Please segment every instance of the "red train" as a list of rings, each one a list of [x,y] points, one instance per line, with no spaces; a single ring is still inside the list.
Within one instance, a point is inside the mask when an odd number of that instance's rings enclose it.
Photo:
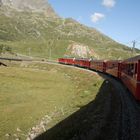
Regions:
[[[77,66],[85,68],[89,68],[90,66],[90,59],[75,59],[75,66]]]
[[[59,63],[60,63],[68,65],[75,65],[75,58],[60,58],[58,59]]]
[[[122,61],[121,66],[121,79],[123,82],[131,92],[132,92],[136,99],[140,100],[140,56],[136,56],[138,57],[135,57]]]
[[[140,56],[135,56],[137,57],[130,58],[122,61],[114,60],[104,61],[106,60],[99,60],[87,59],[66,58],[59,58],[58,61],[59,63],[64,64],[77,66],[90,69],[109,74],[115,77],[120,79],[126,86],[129,89],[136,99],[140,101]]]

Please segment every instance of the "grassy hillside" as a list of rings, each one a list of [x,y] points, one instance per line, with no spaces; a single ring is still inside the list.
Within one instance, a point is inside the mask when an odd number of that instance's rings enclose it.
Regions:
[[[16,139],[15,136],[25,139],[26,136],[29,129],[38,124],[45,115],[50,116],[51,120],[47,125],[47,129],[51,127],[58,122],[62,120],[77,110],[91,101],[94,100],[99,88],[104,80],[97,75],[93,73],[84,72],[81,70],[76,70],[72,68],[67,68],[53,65],[45,64],[32,63],[22,62],[23,63],[8,64],[12,66],[7,68],[3,67],[0,68],[0,112],[0,123],[1,121],[0,130],[0,140],[11,139]],[[85,85],[85,80],[87,82]]]
[[[9,47],[11,51],[15,53],[20,53],[26,55],[56,59],[63,56],[78,56],[76,51],[73,55],[73,49],[68,49],[70,45],[74,44],[78,44],[82,46],[87,46],[88,49],[86,53],[85,57],[93,57],[101,59],[103,58],[106,59],[118,59],[130,57],[139,54],[140,52],[138,49],[133,55],[131,49],[116,42],[92,28],[87,27],[77,22],[72,19],[50,18],[46,17],[45,15],[41,13],[22,12],[18,12],[11,10],[10,12],[13,14],[7,15],[1,11],[0,12],[0,50],[4,50],[3,46]],[[80,49],[83,47],[79,48]]]

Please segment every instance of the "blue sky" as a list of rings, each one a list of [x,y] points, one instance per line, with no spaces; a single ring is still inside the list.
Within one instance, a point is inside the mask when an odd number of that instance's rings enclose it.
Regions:
[[[110,37],[115,40],[121,43],[125,44],[129,46],[132,46],[132,41],[135,40],[137,41],[136,46],[136,47],[140,49],[140,0],[49,0],[49,2],[55,10],[61,17],[66,18],[71,17],[75,19],[81,23],[91,27],[93,27]]]

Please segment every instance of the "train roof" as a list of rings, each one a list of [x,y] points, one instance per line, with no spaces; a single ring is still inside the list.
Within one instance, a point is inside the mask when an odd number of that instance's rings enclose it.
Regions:
[[[61,57],[61,59],[74,59],[74,57]]]
[[[124,60],[124,62],[127,61],[131,62],[140,60],[140,55],[130,58]]]
[[[88,58],[75,58],[75,60],[80,60],[78,61],[83,60],[87,60],[85,61],[90,60],[92,59]]]
[[[121,62],[123,60],[106,60],[106,62]]]
[[[106,62],[106,60],[102,60],[96,59],[91,59],[91,61],[100,62]]]

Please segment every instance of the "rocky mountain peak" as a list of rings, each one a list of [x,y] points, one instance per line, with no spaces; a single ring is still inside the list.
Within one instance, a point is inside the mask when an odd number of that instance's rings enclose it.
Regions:
[[[48,0],[0,0],[0,6],[2,7],[7,6],[5,7],[9,7],[18,11],[26,11],[39,12],[43,12],[47,13],[47,15],[55,16],[57,15],[54,11],[50,4],[49,5]]]

